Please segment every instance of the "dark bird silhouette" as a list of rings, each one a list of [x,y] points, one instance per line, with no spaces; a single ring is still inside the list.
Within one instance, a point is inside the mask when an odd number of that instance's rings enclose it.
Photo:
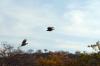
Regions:
[[[54,30],[54,27],[47,27],[47,31],[51,31]]]
[[[28,39],[24,39],[22,42],[21,46],[24,46],[28,44],[27,42],[26,44],[27,40]]]

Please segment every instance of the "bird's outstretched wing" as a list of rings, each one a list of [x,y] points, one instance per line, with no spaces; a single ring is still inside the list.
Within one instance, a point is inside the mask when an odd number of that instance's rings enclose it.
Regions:
[[[47,31],[53,31],[54,29],[54,27],[47,27]]]
[[[29,43],[26,43],[27,41],[27,39],[24,39],[22,42],[21,46],[25,46],[27,44]]]

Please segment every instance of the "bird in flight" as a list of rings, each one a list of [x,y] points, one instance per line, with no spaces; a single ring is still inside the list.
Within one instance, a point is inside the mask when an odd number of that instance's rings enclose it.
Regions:
[[[26,44],[27,40],[28,39],[24,39],[22,42],[21,46],[24,46],[28,44],[27,42]]]
[[[54,29],[54,27],[47,27],[47,30],[45,31],[53,31]]]

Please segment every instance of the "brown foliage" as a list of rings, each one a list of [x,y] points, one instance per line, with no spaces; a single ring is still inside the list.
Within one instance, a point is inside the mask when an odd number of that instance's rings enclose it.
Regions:
[[[0,52],[1,56],[0,57],[0,66],[100,66],[100,53],[95,53],[89,54],[76,52],[78,53],[74,54],[62,51],[56,52],[46,52],[44,53],[40,50],[36,51],[38,52],[30,53],[26,52],[28,53],[26,53],[20,49],[20,50],[18,49],[8,48],[12,46],[4,46],[4,50],[3,48],[2,52]]]

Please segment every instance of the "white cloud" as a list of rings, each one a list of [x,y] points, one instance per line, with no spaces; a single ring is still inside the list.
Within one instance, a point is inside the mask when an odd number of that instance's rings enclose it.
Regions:
[[[62,16],[55,12],[58,12],[54,7],[52,4],[43,3],[43,5],[41,2],[41,7],[39,4],[35,5],[31,3],[31,6],[30,3],[32,1],[28,1],[28,3],[25,1],[24,3],[20,4],[19,3],[12,0],[8,1],[9,0],[0,0],[1,4],[0,2],[0,36],[8,36],[12,37],[11,41],[13,38],[14,37],[24,38],[26,37],[30,38],[32,41],[32,43],[36,43],[35,44],[31,46],[35,46],[37,48],[51,46],[51,48],[57,48],[57,47],[62,49],[65,48],[72,48],[78,50],[82,49],[83,45],[84,47],[87,45],[79,41],[83,39],[81,38],[77,38],[78,37],[93,38],[97,38],[99,34],[100,36],[99,23],[99,16],[100,16],[99,12],[100,10],[98,6],[100,4],[97,2],[91,1],[93,2],[87,1],[87,4],[82,6],[79,4],[78,3],[80,2],[76,2],[74,3],[73,1],[69,2],[69,3],[65,9],[65,11],[61,11],[63,16]],[[51,25],[55,27],[55,31],[49,33],[45,31],[47,26],[49,26]],[[71,39],[80,39],[76,41],[66,40],[67,39],[62,37],[67,37],[69,35]],[[60,42],[57,40],[64,40]],[[61,6],[60,9],[58,10],[61,10]],[[76,38],[72,38],[75,37],[76,35]],[[57,5],[56,3],[55,5]],[[51,43],[53,44],[50,44]]]
[[[66,24],[63,28],[66,34],[68,35],[69,33],[69,35],[78,36],[90,38],[97,38],[98,37],[99,39],[98,35],[100,35],[99,24],[100,19],[99,18],[100,14],[99,13],[100,10],[98,6],[99,6],[98,1],[90,1],[92,2],[88,1],[86,2],[89,3],[83,6],[78,7],[75,5],[78,5],[73,3],[69,5],[68,5],[64,14],[64,20],[66,21],[63,21],[67,23]],[[72,6],[72,7],[69,6],[73,5]],[[67,10],[68,8],[69,10],[70,11]]]
[[[87,26],[85,26],[86,22],[84,22],[85,19],[83,18],[87,15],[86,14],[84,11],[78,10],[73,10],[64,14],[64,18],[67,19],[66,21],[64,22],[67,22],[68,19],[69,22],[71,24],[64,26],[66,27],[63,27],[66,33],[70,35],[82,36],[81,35],[83,36],[88,35],[89,31],[87,30],[89,30]],[[69,18],[67,18],[67,17],[68,17]]]
[[[88,48],[88,45],[84,43],[75,41],[74,42],[72,41],[66,41],[62,40],[60,41],[61,40],[57,41],[58,43],[56,47],[56,48],[60,49],[58,48],[62,48],[62,50],[68,50],[81,51],[92,52],[94,50],[92,48]]]
[[[51,9],[51,7],[47,9],[45,7],[35,8],[35,6],[32,7],[34,8],[29,8],[22,6],[20,6],[20,7],[11,3],[8,7],[10,8],[5,8],[1,9],[1,12],[4,14],[0,17],[3,17],[4,21],[1,22],[2,27],[3,26],[1,31],[0,29],[0,36],[4,36],[5,37],[1,38],[0,39],[6,40],[8,37],[9,35],[9,39],[6,41],[10,40],[11,42],[15,42],[15,38],[17,42],[19,40],[17,39],[22,40],[24,38],[28,38],[28,42],[30,40],[32,41],[29,43],[32,49],[33,47],[36,48],[46,48],[46,47],[51,45],[52,44],[51,48],[52,48],[54,43],[55,43],[56,46],[55,40],[56,38],[53,34],[56,32],[48,33],[50,32],[46,32],[46,28],[49,26],[53,26],[56,25],[56,27],[57,27],[59,23],[58,23],[60,19],[59,20],[57,15],[55,15],[54,11],[53,13],[53,9]],[[7,24],[8,22],[12,24],[6,25],[4,24]],[[9,19],[8,21],[8,17],[12,19],[10,21]],[[2,16],[5,15],[4,17]],[[6,16],[7,18],[5,18]]]
[[[29,8],[21,7],[14,8],[15,6],[10,8],[4,9],[6,8],[2,9],[2,10],[5,15],[11,17],[13,19],[15,19],[14,24],[15,22],[14,26],[12,26],[11,30],[10,28],[11,32],[7,31],[9,28],[9,27],[5,29],[2,29],[8,32],[3,33],[5,32],[0,32],[4,35],[6,35],[5,33],[7,33],[7,35],[10,35],[22,36],[23,35],[24,36],[28,34],[33,34],[31,33],[35,31],[33,29],[38,26],[39,28],[36,29],[38,30],[41,28],[39,27],[45,26],[45,27],[50,25],[54,25],[56,20],[57,21],[59,21],[55,19],[57,19],[57,16],[50,10],[48,10],[44,8],[31,8],[33,9]],[[6,20],[6,19],[4,16],[3,18]],[[2,23],[3,25],[3,22]]]

